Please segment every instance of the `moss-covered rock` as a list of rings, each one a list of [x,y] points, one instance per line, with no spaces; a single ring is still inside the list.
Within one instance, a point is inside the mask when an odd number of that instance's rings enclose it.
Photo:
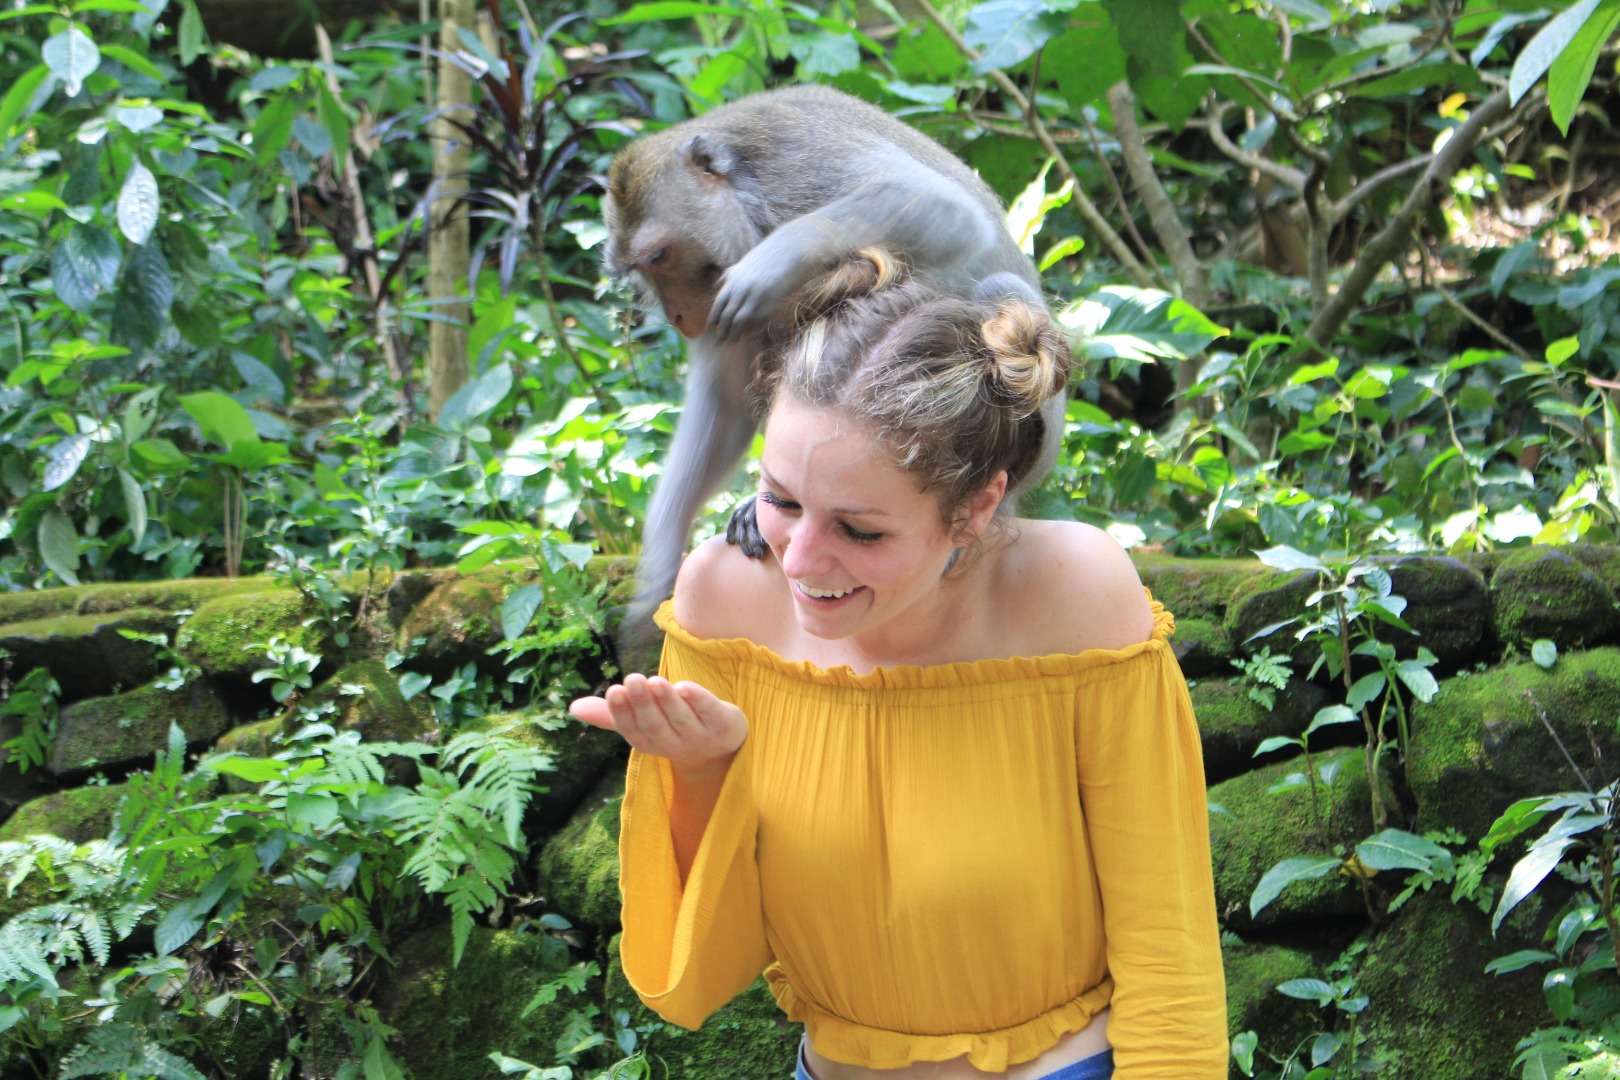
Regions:
[[[286,1053],[286,1035],[272,1010],[264,1006],[237,1001],[216,1019],[199,1012],[186,1016],[182,1022],[182,1031],[194,1041],[185,1048],[185,1055],[196,1064],[211,1066],[215,1075],[241,1080],[265,1080],[277,1059]],[[237,989],[249,989],[250,983]]]
[[[407,701],[400,689],[398,681],[380,660],[366,658],[343,666],[304,698],[303,704],[315,707],[329,702],[337,708],[333,722],[339,727],[359,730],[368,741],[402,741],[437,742],[439,729],[426,695],[420,694]]]
[[[392,577],[383,594],[389,624],[397,628],[407,615],[440,585],[458,576],[453,568],[438,569],[417,569],[402,571]]]
[[[619,958],[618,937],[610,943],[604,994],[609,1015],[620,1009],[628,1012],[631,1026],[644,1031],[640,1045],[653,1061],[662,1061],[670,1077],[721,1078],[728,1080],[782,1080],[793,1075],[802,1027],[787,1020],[762,978],[718,1010],[696,1032],[668,1024],[641,1003],[625,978]]]
[[[1404,556],[1380,562],[1391,575],[1393,591],[1408,600],[1403,619],[1416,633],[1415,637],[1391,628],[1387,636],[1405,657],[1414,655],[1418,646],[1427,647],[1444,667],[1451,668],[1482,658],[1490,630],[1490,597],[1484,576],[1458,559],[1441,556]]]
[[[1287,688],[1275,693],[1275,708],[1268,710],[1249,695],[1250,683],[1238,680],[1204,680],[1193,685],[1190,692],[1202,742],[1206,783],[1214,784],[1248,771],[1255,765],[1254,752],[1264,739],[1275,736],[1297,736],[1306,729],[1315,713],[1328,702],[1323,690],[1301,679],[1293,679]],[[1273,761],[1291,755],[1294,751],[1274,751],[1262,760]]]
[[[1620,597],[1620,546],[1577,544],[1563,549],[1599,578],[1616,597]]]
[[[1235,653],[1229,636],[1221,622],[1198,618],[1183,619],[1178,616],[1171,644],[1181,670],[1188,678],[1195,679],[1213,675],[1230,674],[1232,670],[1230,662]]]
[[[1222,946],[1222,955],[1227,994],[1228,1030],[1231,1036],[1249,1030],[1257,1033],[1262,1050],[1286,1051],[1314,1032],[1322,1029],[1322,1013],[1314,1004],[1278,993],[1276,987],[1292,979],[1321,977],[1325,959],[1306,951],[1282,945],[1241,943]]]
[[[1270,794],[1268,790],[1288,776],[1305,771],[1303,758],[1269,765],[1210,787],[1208,801],[1222,809],[1209,816],[1218,915],[1225,924],[1241,932],[1258,925],[1277,926],[1319,919],[1356,916],[1365,910],[1361,894],[1346,876],[1335,871],[1323,878],[1291,884],[1253,920],[1249,906],[1253,890],[1267,871],[1286,858],[1330,853],[1335,845],[1355,842],[1372,832],[1368,780],[1358,757],[1345,761],[1352,752],[1344,749],[1311,755],[1315,766],[1328,768],[1335,777],[1331,785],[1318,781],[1314,788],[1316,812],[1312,812],[1312,786],[1303,783]]]
[[[524,833],[532,840],[547,838],[569,818],[608,769],[623,772],[624,740],[615,734],[564,717],[549,717],[537,712],[494,714],[463,724],[465,730],[496,730],[546,754],[552,760],[553,770],[541,775],[537,782],[547,790],[535,797],[524,823]]]
[[[303,624],[311,613],[304,597],[293,589],[269,588],[262,591],[230,593],[203,604],[185,623],[176,639],[177,651],[212,676],[247,682],[254,672],[267,666],[265,652],[247,646],[267,643],[276,635],[289,643],[323,655],[330,646],[322,631]]]
[[[138,686],[153,677],[154,644],[122,636],[121,629],[145,634],[168,633],[176,622],[167,612],[143,608],[108,614],[65,614],[0,626],[0,648],[9,653],[12,672],[21,673],[36,668],[49,669],[61,688],[61,700],[68,701],[108,694],[117,690]]]
[[[81,843],[107,836],[115,813],[126,792],[124,784],[80,786],[32,800],[20,807],[4,825],[0,825],[0,841],[20,840],[28,836],[39,834],[53,835]]]
[[[1453,905],[1443,890],[1417,895],[1375,939],[1356,978],[1356,989],[1370,1000],[1361,1016],[1362,1054],[1377,1064],[1376,1075],[1401,1080],[1509,1080],[1519,1075],[1512,1066],[1515,1042],[1549,1020],[1541,985],[1546,970],[1534,968],[1501,977],[1482,974],[1487,961],[1522,948],[1539,947],[1536,937],[1517,928],[1538,926],[1547,916],[1537,907],[1512,917],[1497,939],[1491,936],[1488,916],[1468,905]]]
[[[487,652],[501,641],[500,608],[508,582],[501,576],[487,572],[474,575],[453,577],[437,585],[399,622],[398,649],[409,657],[408,666],[441,678],[470,662],[487,671],[499,670],[500,660]]]
[[[573,998],[565,992],[552,1004],[540,1008],[525,1018],[520,1015],[539,990],[569,964],[566,946],[542,933],[474,927],[459,966],[452,966],[451,932],[442,925],[419,932],[396,946],[397,970],[380,980],[376,1004],[384,1020],[399,1032],[394,1054],[418,1077],[436,1080],[487,1080],[497,1074],[487,1056],[497,1051],[541,1066],[555,1063],[557,1037],[562,1033]]]
[[[1620,748],[1614,725],[1620,714],[1620,649],[1609,647],[1562,655],[1550,671],[1528,662],[1506,665],[1486,673],[1445,680],[1433,701],[1414,706],[1413,744],[1406,775],[1417,802],[1419,828],[1456,827],[1477,840],[1497,816],[1518,798],[1582,788],[1540,715],[1551,724],[1563,746],[1592,781],[1606,775],[1592,756],[1593,738],[1611,763]]]
[[[1228,605],[1223,623],[1236,651],[1247,654],[1268,645],[1275,653],[1288,652],[1298,665],[1309,662],[1314,649],[1294,637],[1287,629],[1275,631],[1262,638],[1251,640],[1260,630],[1309,614],[1306,601],[1318,587],[1320,575],[1314,571],[1302,570],[1289,572],[1273,571],[1250,576],[1238,586]]]
[[[1230,602],[1241,586],[1253,579],[1266,575],[1266,568],[1256,560],[1181,559],[1160,554],[1133,553],[1132,557],[1141,578],[1156,600],[1177,617],[1178,623],[1192,618],[1219,623],[1224,619]]]
[[[58,776],[104,767],[121,768],[150,762],[156,752],[166,748],[171,723],[178,724],[190,744],[215,739],[230,726],[230,717],[218,692],[205,680],[192,680],[178,690],[169,690],[150,684],[124,693],[84,700],[69,706],[61,711],[54,749],[46,768]]]
[[[618,928],[620,909],[617,846],[624,779],[622,774],[614,770],[599,783],[563,827],[542,847],[538,860],[542,892],[551,908],[577,923],[610,933]]]
[[[132,583],[113,583],[82,586],[72,591],[77,594],[75,610],[82,613],[105,613],[145,607],[171,612],[194,611],[210,601],[230,594],[260,592],[276,587],[271,579],[264,577],[242,578],[200,578]]]
[[[1504,559],[1491,580],[1492,622],[1497,638],[1508,647],[1523,648],[1538,638],[1549,638],[1565,649],[1610,640],[1616,623],[1615,595],[1596,575],[1561,549],[1535,547],[1518,551]]]

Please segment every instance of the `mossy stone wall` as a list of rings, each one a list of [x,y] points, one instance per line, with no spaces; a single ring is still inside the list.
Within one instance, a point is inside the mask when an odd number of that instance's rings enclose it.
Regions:
[[[1381,1077],[1462,1080],[1509,1078],[1515,1040],[1549,1022],[1535,970],[1503,980],[1482,974],[1485,961],[1531,941],[1556,911],[1535,897],[1494,940],[1485,915],[1436,891],[1420,894],[1375,928],[1360,884],[1339,873],[1288,889],[1256,920],[1247,907],[1258,876],[1281,859],[1353,843],[1369,831],[1367,775],[1341,743],[1359,737],[1353,725],[1322,731],[1312,765],[1348,761],[1329,786],[1291,783],[1305,763],[1286,749],[1257,760],[1253,750],[1269,735],[1297,735],[1322,705],[1342,700],[1342,688],[1325,677],[1295,679],[1269,710],[1254,700],[1231,662],[1263,644],[1296,653],[1302,677],[1316,658],[1285,633],[1248,641],[1260,628],[1301,615],[1317,582],[1311,573],[1275,573],[1252,561],[1187,561],[1152,555],[1137,559],[1143,580],[1179,619],[1174,645],[1189,679],[1202,730],[1232,1030],[1257,1029],[1265,1047],[1278,1051],[1322,1028],[1322,1013],[1275,990],[1286,979],[1319,976],[1347,945],[1368,1004],[1361,1046]],[[62,721],[47,769],[0,769],[0,842],[43,831],[82,841],[105,835],[128,772],[145,767],[174,720],[195,749],[273,753],[284,724],[244,645],[276,634],[322,653],[317,685],[304,700],[331,705],[331,720],[375,740],[442,738],[422,695],[407,699],[398,681],[406,672],[441,676],[469,664],[496,671],[500,600],[524,573],[497,565],[466,577],[449,570],[409,571],[384,584],[374,631],[338,649],[305,598],[266,579],[96,586],[0,596],[0,646],[10,650],[13,678],[29,665],[47,666],[62,684]],[[1456,828],[1473,841],[1512,800],[1580,786],[1550,731],[1595,784],[1620,747],[1619,550],[1531,548],[1501,556],[1386,560],[1417,636],[1392,636],[1406,656],[1423,644],[1439,657],[1440,694],[1413,712],[1414,743],[1404,782],[1388,792],[1414,830]],[[784,1023],[760,984],[695,1034],[668,1027],[638,1004],[615,964],[619,909],[615,847],[623,752],[616,739],[539,712],[485,718],[485,724],[514,722],[557,766],[525,824],[543,907],[573,920],[572,940],[597,950],[604,975],[588,991],[605,1016],[620,1010],[670,1076],[763,1078],[790,1075],[799,1033]],[[377,1003],[399,1034],[399,1052],[416,1077],[488,1076],[491,1049],[546,1062],[554,1035],[544,1014],[519,1015],[554,956],[535,927],[479,928],[459,969],[448,965],[448,930],[428,925],[393,945],[398,963]],[[118,630],[168,634],[174,650],[202,671],[180,691],[164,690],[168,656]],[[1545,636],[1564,651],[1550,671],[1529,661],[1528,646]],[[633,565],[604,559],[595,570],[622,586]],[[42,898],[18,894],[0,908],[0,918]],[[1386,895],[1399,889],[1398,873],[1373,879]],[[382,657],[395,648],[408,658],[391,670]]]

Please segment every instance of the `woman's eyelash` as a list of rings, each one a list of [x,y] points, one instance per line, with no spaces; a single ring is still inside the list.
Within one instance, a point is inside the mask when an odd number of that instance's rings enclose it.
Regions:
[[[758,493],[758,499],[773,507],[781,509],[797,509],[797,504],[783,499],[768,491],[763,490]]]
[[[875,544],[884,538],[884,534],[863,532],[852,527],[846,523],[839,526],[846,537],[853,542],[861,544]],[[757,493],[758,499],[768,505],[778,509],[791,512],[799,509],[798,504],[782,498],[767,490],[762,490]]]

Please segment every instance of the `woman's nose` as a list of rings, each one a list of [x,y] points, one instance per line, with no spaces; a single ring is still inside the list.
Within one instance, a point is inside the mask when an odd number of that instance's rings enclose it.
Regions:
[[[824,567],[827,562],[824,543],[825,533],[814,524],[801,520],[794,523],[782,552],[781,562],[784,574],[791,578],[806,578]]]

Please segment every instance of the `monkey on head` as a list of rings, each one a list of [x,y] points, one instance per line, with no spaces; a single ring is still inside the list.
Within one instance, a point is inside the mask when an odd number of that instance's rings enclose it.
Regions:
[[[668,322],[692,342],[684,406],[645,525],[636,597],[625,625],[632,637],[645,633],[653,607],[670,594],[694,518],[743,456],[757,427],[747,394],[758,367],[788,326],[788,304],[801,287],[865,247],[884,248],[902,259],[915,277],[945,291],[977,299],[1017,298],[1043,306],[1036,269],[1005,228],[1003,208],[986,184],[945,148],[874,106],[832,89],[810,85],[755,94],[640,139],[620,151],[611,166],[604,216],[609,235],[604,264],[612,276],[631,275],[659,303]],[[1042,410],[1046,425],[1043,457],[1023,486],[1037,484],[1049,470],[1061,441],[1064,403],[1061,394]],[[754,558],[766,555],[749,500],[735,511],[726,535]]]

